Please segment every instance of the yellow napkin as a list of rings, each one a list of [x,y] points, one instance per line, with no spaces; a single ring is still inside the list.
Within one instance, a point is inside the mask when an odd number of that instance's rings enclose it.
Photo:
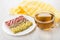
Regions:
[[[58,22],[60,19],[60,15],[59,17],[60,14],[54,7],[49,4],[43,2],[35,1],[28,1],[24,0],[26,1],[21,2],[19,6],[16,8],[12,8],[10,12],[12,13],[10,14],[24,14],[34,17],[35,14],[40,12],[43,11],[49,11],[54,13],[55,17],[55,21]]]

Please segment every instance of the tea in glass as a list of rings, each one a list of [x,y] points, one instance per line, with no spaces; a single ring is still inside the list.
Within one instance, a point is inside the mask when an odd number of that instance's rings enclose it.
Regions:
[[[48,12],[41,12],[40,14],[36,14],[35,17],[35,21],[38,27],[44,30],[48,30],[52,28],[54,24],[54,15],[52,13]]]

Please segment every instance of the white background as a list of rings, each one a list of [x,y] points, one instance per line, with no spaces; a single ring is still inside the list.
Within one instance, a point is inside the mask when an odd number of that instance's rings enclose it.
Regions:
[[[8,35],[3,31],[1,27],[2,27],[2,23],[5,19],[5,18],[9,16],[6,16],[10,13],[7,12],[9,7],[12,6],[17,6],[17,4],[18,4],[23,0],[0,0],[0,40],[60,40],[60,27],[55,29],[52,30],[54,31],[48,31],[50,32],[43,31],[39,29],[36,27],[36,29],[31,33],[27,35],[16,37]],[[60,11],[60,0],[40,0],[47,3],[49,3],[55,7],[56,9]]]

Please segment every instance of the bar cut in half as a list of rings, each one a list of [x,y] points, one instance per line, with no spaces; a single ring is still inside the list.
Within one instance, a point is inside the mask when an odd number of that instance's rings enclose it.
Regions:
[[[31,26],[32,26],[32,22],[31,22],[23,16],[20,16],[16,18],[5,22],[6,25],[9,29],[10,27],[10,30],[14,33],[22,32],[23,31],[27,29]]]

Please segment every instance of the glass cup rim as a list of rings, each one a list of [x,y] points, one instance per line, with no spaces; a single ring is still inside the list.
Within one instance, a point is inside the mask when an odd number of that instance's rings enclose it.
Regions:
[[[55,18],[53,14],[53,17],[50,21],[44,22],[37,20],[36,17],[34,18],[36,22],[37,21],[39,23],[49,23],[53,21],[54,21]],[[49,12],[50,14],[52,13],[50,12]],[[37,14],[39,14],[38,12]]]

